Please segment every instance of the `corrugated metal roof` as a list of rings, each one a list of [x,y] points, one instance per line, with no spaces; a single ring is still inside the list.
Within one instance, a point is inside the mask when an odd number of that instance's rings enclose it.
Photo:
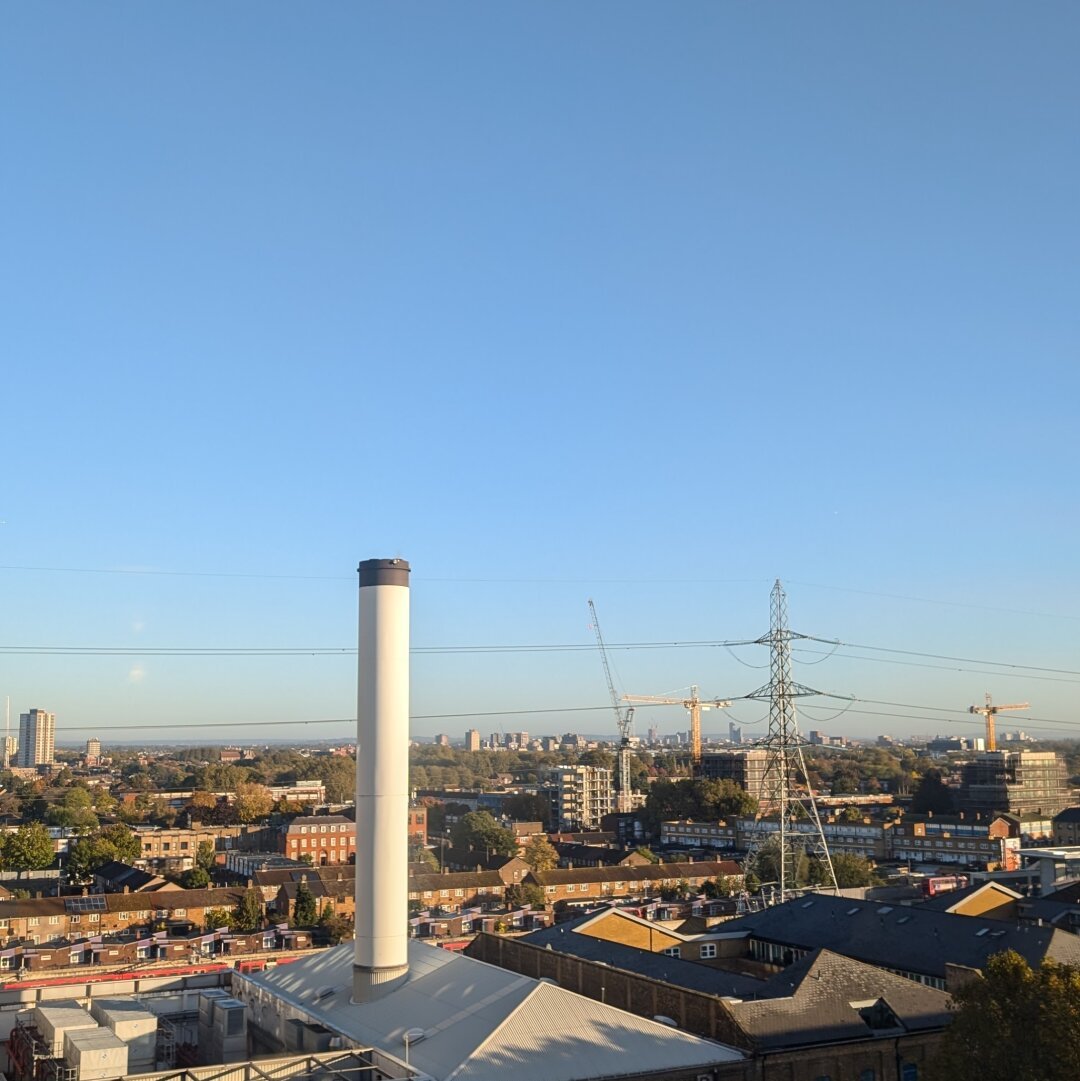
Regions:
[[[637,1017],[554,986],[421,943],[409,943],[410,974],[407,982],[384,998],[360,1005],[351,1002],[353,946],[349,943],[269,972],[238,977],[268,989],[350,1039],[404,1058],[403,1033],[416,1027],[425,1030],[425,1038],[409,1047],[411,1064],[440,1081],[467,1078],[471,1081],[504,1081],[510,1068],[518,1081],[570,1081],[622,1072],[641,1072],[653,1064],[670,1068],[698,1066],[740,1059],[740,1052]]]

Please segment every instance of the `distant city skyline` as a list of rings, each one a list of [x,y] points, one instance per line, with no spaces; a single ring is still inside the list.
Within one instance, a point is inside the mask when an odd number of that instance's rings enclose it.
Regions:
[[[273,1],[203,13],[161,5],[10,9],[0,47],[0,93],[9,103],[0,298],[5,354],[5,482],[0,497],[0,688],[17,715],[40,703],[56,716],[57,741],[347,736],[355,716],[356,563],[400,554],[413,564],[412,731],[596,731],[614,723],[586,604],[594,598],[621,693],[733,698],[733,708],[705,716],[705,735],[763,733],[764,703],[739,700],[768,681],[763,647],[685,644],[752,640],[768,631],[771,582],[785,581],[793,630],[864,647],[795,643],[795,678],[835,696],[800,703],[800,727],[839,735],[980,734],[982,695],[1032,706],[1015,724],[1038,737],[1079,737],[1080,578],[1076,575],[1080,251],[1079,9],[1069,3],[878,7],[841,0],[824,9],[707,3],[590,5],[337,6],[313,13]],[[679,708],[639,708],[637,730],[686,728]]]

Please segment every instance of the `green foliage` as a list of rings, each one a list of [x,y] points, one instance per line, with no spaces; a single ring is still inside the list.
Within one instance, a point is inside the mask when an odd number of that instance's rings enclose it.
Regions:
[[[409,848],[409,861],[416,863],[423,863],[433,872],[438,872],[440,869],[439,861],[433,851],[422,845],[411,845]]]
[[[293,920],[295,926],[304,927],[311,927],[316,921],[316,902],[313,894],[306,881],[301,881],[298,886],[295,900]]]
[[[93,809],[93,798],[85,787],[73,786],[65,790],[58,803],[54,803],[47,811],[45,820],[48,825],[72,828],[84,831],[91,831],[98,828],[99,821]]]
[[[516,840],[512,832],[500,826],[494,817],[487,811],[478,811],[466,813],[451,829],[451,840],[457,848],[489,851],[499,855],[511,856],[516,854],[517,850]]]
[[[706,881],[703,885],[703,892],[707,898],[715,899],[731,897],[739,890],[738,880],[728,876],[721,875],[714,879]]]
[[[1016,952],[1008,951],[990,957],[981,978],[977,977],[956,990],[953,997],[954,1020],[945,1031],[928,1075],[931,1081],[1074,1081],[1080,1074],[1080,970],[1048,960],[1035,972]]]
[[[660,859],[652,850],[645,846],[638,846],[635,850],[636,854],[643,857],[653,864],[660,864]]]
[[[102,840],[112,845],[116,853],[115,858],[127,863],[132,863],[141,856],[141,843],[139,839],[127,826],[117,823],[105,827],[100,831],[99,835]]]
[[[248,931],[258,929],[263,923],[263,903],[262,896],[259,890],[253,886],[247,888],[242,895],[236,907],[234,914],[235,925],[238,929]]]
[[[68,877],[74,881],[86,881],[102,866],[114,860],[130,864],[141,855],[140,841],[125,824],[116,823],[102,829],[98,833],[73,840],[69,846],[67,861]]]
[[[329,940],[330,944],[335,945],[347,938],[352,937],[353,931],[353,924],[345,917],[334,913],[333,907],[328,900],[324,905],[318,920],[318,924],[324,936]]]
[[[506,903],[512,907],[520,907],[526,905],[541,909],[545,904],[545,893],[541,887],[532,883],[514,883],[507,887],[505,895]]]
[[[550,801],[544,797],[539,795],[526,793],[520,793],[507,797],[502,804],[502,812],[512,820],[520,822],[540,821],[546,829],[550,820]]]
[[[184,872],[180,877],[180,884],[186,889],[202,889],[208,887],[211,881],[209,873],[202,866],[196,866]]]
[[[875,874],[873,863],[864,857],[844,852],[837,852],[830,855],[838,888],[862,887],[880,885],[882,880]],[[811,862],[811,880],[818,883],[826,883],[827,873],[822,863],[815,858]]]
[[[207,839],[199,842],[196,853],[196,866],[203,869],[209,875],[216,864],[216,850],[214,841]]]
[[[913,795],[911,809],[916,814],[936,813],[947,814],[954,810],[953,792],[945,783],[940,770],[932,768],[928,770],[919,782]]]
[[[781,848],[779,835],[772,835],[758,849],[750,865],[751,871],[760,882],[767,884],[780,882],[781,874]],[[803,847],[795,847],[789,859],[789,877],[786,884],[788,888],[808,885],[812,882],[811,863]],[[798,841],[788,842],[798,846]],[[794,871],[794,881],[790,880]]]
[[[733,781],[700,778],[676,780],[657,780],[650,788],[641,816],[646,828],[653,834],[658,834],[661,821],[677,819],[719,820],[732,816],[751,814],[757,810],[757,801],[744,789]]]
[[[41,870],[50,866],[55,858],[54,845],[46,827],[40,823],[30,823],[9,834],[5,835],[3,847],[3,858],[4,866],[21,874],[28,871]]]
[[[671,886],[662,887],[661,892],[661,899],[665,901],[676,901],[683,900],[690,896],[692,891],[688,882],[684,879],[680,879],[675,885]]]
[[[544,834],[537,834],[532,837],[526,845],[523,854],[523,858],[534,871],[544,871],[553,869],[557,867],[559,858],[557,851]]]
[[[235,921],[235,914],[227,909],[223,908],[214,908],[206,910],[205,918],[205,929],[209,931],[224,927],[233,928]]]

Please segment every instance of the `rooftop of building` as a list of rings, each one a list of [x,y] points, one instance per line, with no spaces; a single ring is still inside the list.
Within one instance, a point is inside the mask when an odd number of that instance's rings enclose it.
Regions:
[[[950,1021],[948,994],[825,949],[816,949],[768,981],[759,1000],[727,1003],[736,1021],[757,1050],[776,1050],[816,1043],[864,1039],[892,1030],[898,1034],[941,1029]]]
[[[799,949],[811,950],[822,947],[866,963],[944,979],[948,963],[981,970],[990,956],[1012,948],[1035,967],[1048,957],[1064,963],[1080,964],[1080,937],[1053,928],[1024,925],[1017,927],[1003,921],[937,911],[924,905],[905,907],[815,893],[724,923],[722,930],[731,935],[741,934]]]
[[[638,948],[588,934],[586,926],[594,921],[595,913],[590,914],[523,936],[520,941],[530,945],[569,955],[705,994],[743,998],[755,998],[765,991],[766,981],[752,977]]]
[[[409,943],[410,972],[406,982],[379,999],[361,1004],[352,1003],[353,946],[351,942],[270,972],[238,975],[234,991],[263,1001],[280,1000],[294,1016],[297,1010],[346,1038],[403,1058],[406,1032],[421,1030],[409,1043],[410,1064],[439,1081],[504,1081],[509,1075],[519,1081],[583,1081],[588,1078],[708,1067],[742,1058],[739,1052],[583,997],[552,984],[512,973],[473,959],[413,941]]]

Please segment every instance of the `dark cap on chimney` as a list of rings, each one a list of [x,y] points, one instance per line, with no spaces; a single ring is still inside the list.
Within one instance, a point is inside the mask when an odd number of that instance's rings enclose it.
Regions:
[[[388,585],[395,585],[408,587],[410,570],[408,562],[402,559],[371,559],[360,563],[358,569],[360,587]]]

